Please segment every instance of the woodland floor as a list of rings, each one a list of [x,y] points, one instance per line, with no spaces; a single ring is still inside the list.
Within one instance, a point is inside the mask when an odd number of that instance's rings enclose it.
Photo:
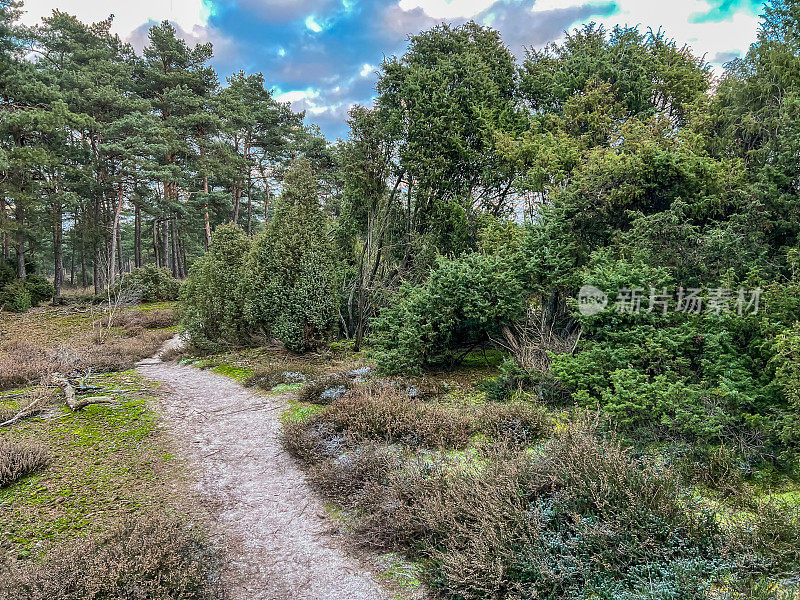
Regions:
[[[225,576],[228,590],[234,600],[342,600],[379,599],[387,597],[366,568],[345,552],[338,525],[326,516],[325,507],[306,482],[295,460],[284,449],[280,441],[281,415],[290,404],[292,393],[270,394],[256,392],[221,374],[162,361],[157,357],[141,362],[138,369],[146,378],[161,382],[160,411],[187,459],[195,466],[196,488],[213,517],[213,527],[227,546],[229,562]]]

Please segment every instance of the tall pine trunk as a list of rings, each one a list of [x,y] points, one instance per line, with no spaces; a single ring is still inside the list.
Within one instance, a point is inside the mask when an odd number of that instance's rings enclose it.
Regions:
[[[117,201],[114,214],[111,236],[111,247],[109,255],[108,268],[108,277],[109,285],[113,286],[116,281],[117,267],[117,260],[118,240],[120,216],[123,202],[124,194],[123,186],[122,182],[118,182],[118,192]]]
[[[139,202],[135,203],[134,220],[134,265],[136,269],[142,266],[142,228],[141,207]]]
[[[59,303],[61,298],[63,279],[63,221],[62,204],[58,200],[54,202],[53,227],[54,271],[54,279],[53,283],[54,287],[53,304],[55,305]]]
[[[208,178],[207,174],[204,174],[203,179],[203,186],[205,202],[204,203],[204,219],[205,241],[205,250],[208,251],[211,240],[211,234],[209,210],[208,199],[209,188],[208,187]]]
[[[155,263],[158,268],[162,266],[161,262],[160,249],[159,238],[158,234],[159,228],[159,220],[154,218],[153,223],[153,245],[154,257]]]
[[[0,231],[0,246],[2,249],[2,258],[6,260],[10,259],[10,237],[8,231]],[[6,221],[6,201],[4,195],[0,195],[0,225]]]
[[[169,230],[170,218],[168,217],[163,220],[162,244],[163,242],[163,266],[172,272],[172,261],[170,253],[170,237]]]
[[[25,279],[27,275],[25,261],[25,252],[24,248],[25,242],[25,238],[23,230],[25,215],[24,207],[21,201],[17,200],[15,206],[15,216],[17,229],[16,240],[17,268],[17,276],[21,279]]]

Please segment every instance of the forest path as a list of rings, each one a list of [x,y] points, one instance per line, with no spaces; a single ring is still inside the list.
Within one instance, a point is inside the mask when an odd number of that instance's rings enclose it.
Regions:
[[[370,574],[343,550],[341,543],[333,534],[337,527],[326,518],[323,505],[310,488],[296,462],[283,448],[280,439],[280,416],[287,403],[287,396],[273,396],[257,393],[222,375],[160,360],[164,350],[181,342],[175,337],[156,356],[139,363],[138,370],[145,376],[162,384],[161,409],[163,416],[196,472],[196,487],[212,513],[214,533],[222,535],[228,550],[228,566],[224,577],[231,600],[382,600],[386,597]]]

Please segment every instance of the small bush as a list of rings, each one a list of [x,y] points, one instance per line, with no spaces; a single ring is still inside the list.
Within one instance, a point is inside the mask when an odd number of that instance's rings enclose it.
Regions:
[[[32,307],[49,300],[53,297],[54,291],[53,284],[43,277],[35,274],[29,274],[26,279],[13,279],[2,287],[0,294],[0,309],[4,306],[6,310],[19,313],[24,313]]]
[[[31,305],[36,306],[52,299],[55,291],[52,283],[44,277],[35,274],[31,274],[24,280],[25,284],[29,291],[31,296]]]
[[[353,385],[353,381],[345,374],[340,373],[321,378],[306,384],[299,392],[298,399],[302,402],[318,404],[329,404],[339,397],[343,396]]]
[[[201,351],[215,351],[221,347],[242,345],[249,338],[249,328],[245,322],[240,294],[242,261],[250,249],[250,240],[240,228],[234,225],[224,225],[216,229],[208,252],[194,263],[180,293],[179,313],[181,325],[188,336],[190,344]]]
[[[190,529],[180,521],[159,515],[151,515],[146,518],[130,519],[121,523],[102,539],[64,546],[50,553],[43,563],[20,568],[12,572],[10,581],[5,581],[0,596],[4,600],[89,600],[116,599],[203,600],[222,597],[219,575],[218,559],[199,533]]]
[[[114,316],[111,325],[114,326],[123,327],[128,333],[145,329],[162,329],[174,326],[176,322],[174,311],[167,309],[156,309],[147,311],[133,310]],[[104,327],[108,327],[108,320],[104,319],[101,323]]]
[[[155,265],[145,265],[124,276],[119,285],[121,291],[126,298],[134,299],[139,302],[173,301],[178,299],[180,288],[180,283],[168,269],[156,267]]]
[[[451,406],[414,400],[398,388],[388,385],[356,386],[334,401],[323,411],[314,415],[305,425],[310,431],[324,423],[334,432],[345,436],[352,442],[403,443],[413,447],[461,449],[467,446],[472,437],[479,434],[513,443],[527,443],[538,438],[550,428],[543,410],[535,404],[505,404],[489,403],[472,406]]]
[[[10,485],[26,475],[33,473],[47,466],[49,462],[49,455],[42,447],[35,445],[23,445],[0,441],[0,488]]]
[[[242,279],[242,295],[245,301],[245,315],[253,327],[280,340],[290,351],[303,352],[314,349],[331,336],[337,322],[338,296],[336,262],[329,239],[326,216],[320,205],[318,181],[310,163],[303,157],[294,162],[286,174],[284,190],[276,205],[275,214],[267,229],[256,241],[245,263]]]
[[[11,312],[22,313],[26,312],[32,307],[32,300],[31,293],[24,280],[15,280],[5,286],[0,294],[0,306]]]
[[[372,333],[373,355],[379,369],[386,373],[418,372],[425,366],[451,362],[462,349],[498,335],[500,329],[520,316],[526,309],[528,293],[523,284],[523,266],[519,256],[496,256],[473,253],[454,259],[440,258],[423,284],[403,286],[390,306],[386,307],[378,318],[374,320]]]
[[[265,362],[261,362],[253,367],[253,373],[244,383],[249,386],[255,386],[268,391],[278,385],[285,384],[293,384],[305,382],[318,371],[318,367],[301,360],[294,360],[282,357],[275,359],[270,359]]]

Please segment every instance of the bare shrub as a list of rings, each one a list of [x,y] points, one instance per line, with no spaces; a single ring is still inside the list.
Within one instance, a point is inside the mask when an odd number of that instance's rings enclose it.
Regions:
[[[312,483],[327,497],[335,500],[344,506],[357,508],[366,506],[373,498],[380,497],[381,484],[391,472],[401,467],[402,462],[398,454],[385,447],[375,444],[364,444],[335,457],[330,457],[309,469],[309,477]]]
[[[319,404],[329,404],[346,393],[354,384],[353,380],[346,374],[342,373],[338,373],[324,377],[306,384],[299,392],[298,399],[303,402]]]
[[[323,456],[309,471],[316,486],[345,505],[358,509],[357,533],[364,544],[378,550],[405,550],[427,565],[429,584],[447,597],[468,599],[489,598],[557,598],[584,597],[589,589],[617,598],[695,598],[720,569],[719,530],[712,518],[681,495],[675,475],[632,457],[619,442],[600,436],[591,420],[582,420],[562,428],[535,454],[511,443],[483,444],[466,453],[421,453],[403,462],[401,453],[369,443],[326,454],[323,443],[316,443],[310,456]],[[316,432],[321,436],[336,434],[336,428],[322,429],[318,422]]]
[[[579,338],[579,332],[572,328],[565,328],[557,324],[563,315],[553,315],[546,306],[540,308],[529,304],[525,317],[511,326],[503,326],[502,331],[504,342],[495,342],[504,347],[512,353],[517,364],[528,373],[549,373],[551,361],[550,353],[557,354],[566,354],[574,351]]]
[[[50,459],[48,454],[44,448],[38,445],[16,444],[0,440],[0,488],[5,487],[17,481],[26,475],[33,473],[47,466]]]
[[[122,327],[126,330],[126,333],[130,336],[132,332],[140,331],[144,329],[161,329],[174,326],[177,322],[174,312],[169,309],[154,309],[150,310],[132,310],[119,314],[114,315],[111,321],[111,326]],[[101,322],[102,327],[108,327],[109,323],[109,318],[104,318]]]
[[[355,440],[370,440],[433,448],[464,448],[476,434],[519,442],[526,442],[540,437],[549,427],[544,411],[535,404],[509,404],[489,403],[476,405],[454,406],[424,402],[409,398],[407,394],[392,385],[357,386],[312,418],[313,423],[327,422],[336,430]]]
[[[106,371],[114,371],[123,370],[133,367],[135,363],[156,353],[166,340],[170,339],[174,334],[168,331],[152,331],[148,330],[136,337],[116,338],[110,338],[102,344],[96,344],[76,349],[74,369],[85,371],[91,369]],[[66,368],[63,372],[69,372]]]
[[[11,389],[22,386],[39,377],[47,371],[49,365],[47,352],[38,346],[26,341],[17,340],[6,343],[0,350],[0,390]]]
[[[763,498],[748,504],[738,518],[729,519],[726,523],[728,544],[726,549],[727,553],[737,563],[737,567],[745,572],[760,571],[768,571],[782,573],[793,571],[800,562],[800,507],[792,503],[780,502],[773,498]]]
[[[281,358],[260,363],[253,367],[253,374],[246,380],[245,385],[255,386],[265,390],[270,390],[278,385],[304,382],[308,377],[312,376],[317,372],[317,368],[311,365],[306,361],[286,359]]]
[[[20,412],[20,411],[10,406],[5,405],[5,406],[0,405],[0,424],[10,419]]]
[[[62,346],[46,349],[29,342],[17,341],[5,345],[0,356],[0,390],[16,388],[38,380],[54,372],[67,373],[90,370],[109,371],[125,370],[133,367],[139,360],[152,356],[173,333],[166,331],[142,330],[140,334],[134,337],[116,338],[110,337],[101,343],[97,343],[69,346]]]
[[[42,564],[34,564],[13,570],[0,595],[3,600],[98,600],[112,598],[123,600],[153,599],[166,600],[203,600],[223,597],[219,580],[218,558],[199,533],[178,520],[160,515],[124,520],[108,534],[99,540],[63,546],[49,553]]]

